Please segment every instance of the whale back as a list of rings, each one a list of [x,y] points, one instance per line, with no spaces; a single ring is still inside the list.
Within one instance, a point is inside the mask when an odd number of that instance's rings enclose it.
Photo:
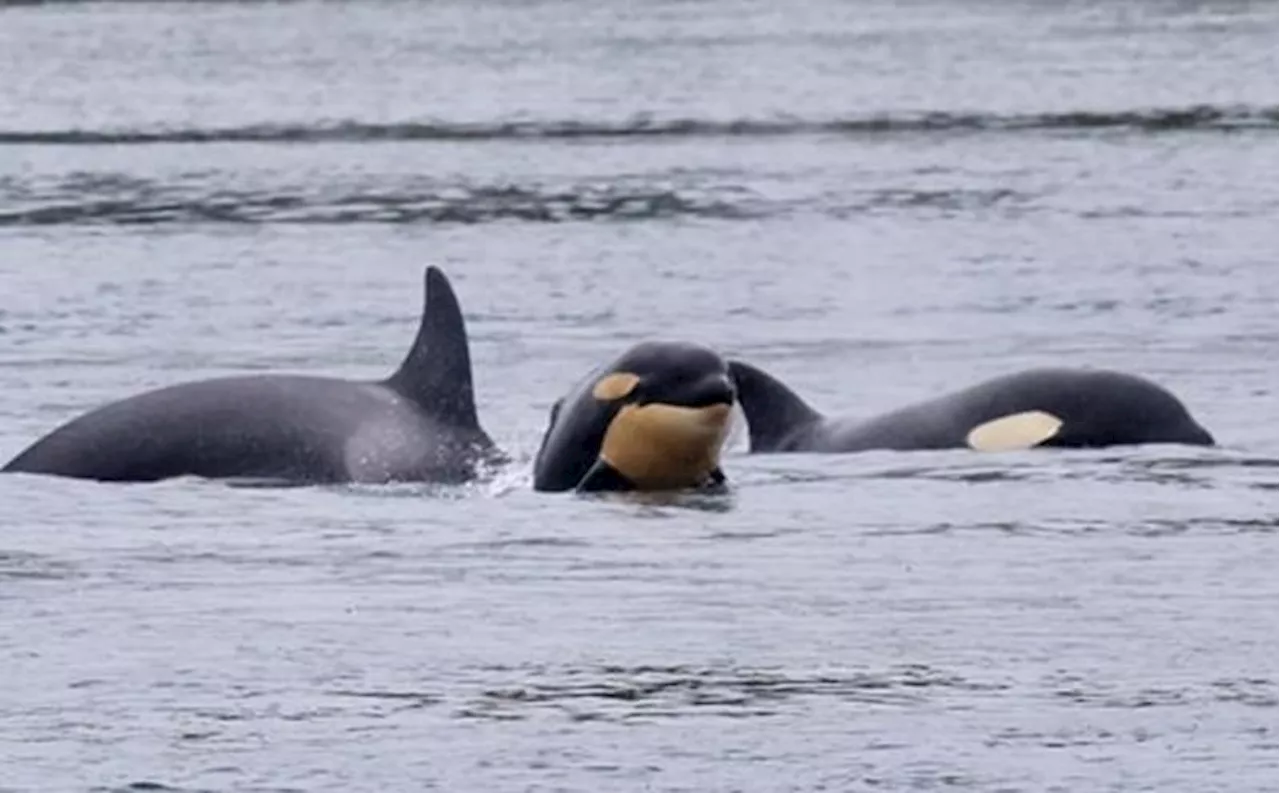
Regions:
[[[438,421],[459,428],[479,428],[479,423],[475,404],[472,371],[466,327],[458,299],[448,279],[439,268],[430,265],[425,272],[425,292],[422,316],[417,334],[406,356],[396,371],[383,384],[415,404]]]
[[[737,400],[746,418],[751,452],[784,450],[801,430],[822,421],[823,417],[790,388],[766,372],[742,361],[730,360],[728,364],[731,377],[737,390]]]
[[[44,473],[109,481],[148,481],[188,475],[212,478],[249,477],[311,482],[419,480],[452,481],[467,475],[474,460],[498,460],[502,457],[477,421],[467,338],[459,303],[442,271],[430,266],[425,273],[426,292],[422,317],[415,341],[399,368],[387,380],[375,383],[286,374],[234,376],[182,383],[137,394],[93,409],[63,424],[28,446],[1,469],[6,472]]]

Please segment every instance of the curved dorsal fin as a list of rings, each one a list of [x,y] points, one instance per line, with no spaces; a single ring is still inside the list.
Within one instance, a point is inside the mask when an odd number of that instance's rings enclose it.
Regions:
[[[786,385],[764,371],[740,361],[730,360],[728,364],[737,392],[737,399],[746,417],[751,452],[776,450],[787,437],[802,426],[819,421],[823,417]]]
[[[418,333],[407,355],[396,372],[385,381],[386,385],[417,404],[432,415],[457,426],[478,427],[478,420],[475,406],[468,338],[459,302],[447,278],[439,268],[433,265],[426,268],[423,312]]]

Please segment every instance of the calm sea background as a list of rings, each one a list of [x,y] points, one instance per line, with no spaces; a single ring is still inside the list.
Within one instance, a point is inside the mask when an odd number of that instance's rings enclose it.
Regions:
[[[19,475],[0,479],[0,783],[3,791],[1157,791],[1167,793],[1274,791],[1277,778],[1277,72],[1275,2],[929,0],[369,2],[56,2],[0,6],[0,459],[85,409],[150,387],[249,370],[380,378],[397,364],[416,328],[425,265],[444,267],[467,311],[482,424],[517,460],[494,480],[467,487],[236,489],[198,480],[124,487]],[[774,371],[825,412],[864,415],[1042,363],[1115,367],[1155,378],[1181,397],[1222,446],[984,455],[960,452],[748,457],[740,430],[724,463],[734,486],[728,497],[588,498],[530,493],[529,463],[552,401],[583,373],[638,340],[695,339]]]

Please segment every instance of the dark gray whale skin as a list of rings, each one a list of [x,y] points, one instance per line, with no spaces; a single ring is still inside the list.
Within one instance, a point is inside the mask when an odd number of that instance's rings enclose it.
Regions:
[[[747,423],[751,453],[803,452],[842,453],[875,450],[916,450],[966,447],[969,430],[990,421],[1026,411],[1045,411],[1063,420],[1059,432],[1039,445],[1049,447],[1097,447],[1156,443],[1214,445],[1214,437],[1193,418],[1181,401],[1158,384],[1130,374],[1106,370],[1055,368],[1038,368],[997,377],[954,392],[865,419],[833,418],[820,414],[784,383],[761,369],[738,360],[730,360],[730,370]]]
[[[396,372],[384,380],[365,382],[314,376],[271,374],[224,377],[180,384],[149,391],[99,407],[60,426],[25,449],[4,467],[3,472],[53,475],[113,482],[144,482],[186,476],[216,479],[252,479],[283,484],[423,482],[461,483],[479,476],[480,466],[506,459],[477,421],[468,340],[459,303],[446,276],[435,266],[425,271],[425,297],[421,323],[412,347]]]

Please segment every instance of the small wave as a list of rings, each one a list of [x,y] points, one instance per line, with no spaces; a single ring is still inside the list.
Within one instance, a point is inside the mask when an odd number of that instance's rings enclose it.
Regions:
[[[739,188],[709,189],[698,185],[674,186],[621,180],[569,185],[477,185],[422,182],[378,187],[360,185],[316,186],[265,186],[259,189],[225,189],[201,179],[184,177],[168,182],[138,179],[115,174],[76,174],[52,184],[28,184],[13,179],[0,181],[0,226],[151,225],[186,223],[230,223],[241,224],[446,223],[469,224],[507,220],[531,222],[565,222],[602,219],[641,220],[670,217],[743,218],[757,213]]]
[[[173,127],[105,129],[0,129],[0,145],[131,145],[233,143],[434,142],[472,142],[536,140],[757,137],[814,135],[883,136],[894,134],[1122,130],[1144,133],[1183,131],[1222,131],[1277,128],[1278,107],[1268,106],[1202,104],[1182,107],[1102,111],[1085,110],[1042,113],[926,112],[873,114],[822,119],[806,119],[789,117],[732,119],[660,118],[644,113],[617,121],[567,120],[468,122],[429,121],[381,123],[350,121],[322,124],[269,123],[215,128]]]
[[[889,460],[887,466],[840,474],[826,473],[805,475],[806,481],[825,481],[833,479],[903,479],[987,483],[992,482],[1086,480],[1103,482],[1165,484],[1181,487],[1217,488],[1227,481],[1247,486],[1258,484],[1274,487],[1277,461],[1269,457],[1244,456],[1215,448],[1211,451],[1152,445],[1100,449],[1038,449],[1015,458],[1003,458],[998,465],[964,460],[968,453],[943,450],[947,458],[908,465]]]
[[[1059,472],[1062,478],[1127,484],[1136,482],[1172,486],[1182,489],[1213,490],[1229,483],[1251,488],[1260,487],[1271,489],[1275,486],[1277,461],[1273,458],[1245,456],[1219,450],[1201,453],[1194,456],[1180,456],[1185,450],[1171,451],[1165,457],[1160,450],[1135,450],[1133,458],[1109,453],[1101,457],[1083,459],[1086,464]],[[1138,456],[1152,453],[1159,456]]]
[[[977,484],[1015,482],[1039,479],[1044,480],[1051,478],[1051,473],[1028,464],[1024,465],[1009,464],[1004,467],[984,466],[976,465],[968,467],[962,467],[954,465],[904,466],[855,474],[849,478],[864,479],[888,479],[929,480]]]
[[[564,713],[573,721],[602,720],[630,721],[636,719],[713,715],[727,717],[774,716],[791,701],[810,697],[830,697],[864,705],[911,706],[924,700],[923,689],[1000,690],[1004,684],[975,682],[922,665],[906,665],[879,672],[840,669],[806,672],[775,669],[710,668],[676,665],[672,666],[608,666],[588,668],[545,669],[537,667],[501,668],[486,670],[518,674],[523,679],[509,687],[488,689],[456,711],[459,717],[501,720],[523,720],[530,710],[547,709]]]
[[[629,516],[638,519],[666,519],[676,517],[689,511],[711,514],[724,514],[732,512],[735,507],[735,491],[732,485],[727,484],[699,489],[647,492],[643,491],[608,493],[582,494],[581,498],[623,508]]]
[[[441,550],[458,551],[469,551],[481,553],[500,552],[511,550],[538,549],[549,549],[553,551],[590,547],[590,543],[585,540],[567,537],[540,536],[516,537],[485,541],[461,543],[444,546]]]
[[[859,215],[889,212],[914,211],[947,215],[957,212],[975,212],[993,208],[1013,212],[1023,211],[1033,199],[1034,195],[1006,188],[992,189],[922,189],[888,189],[853,191],[848,196],[828,196],[821,200],[826,212],[835,218],[845,218]]]
[[[8,551],[0,550],[0,581],[14,581],[21,580],[32,581],[63,580],[75,577],[80,574],[76,567],[70,563],[42,555],[23,551]]]
[[[1154,537],[1176,535],[1194,531],[1203,531],[1227,534],[1276,534],[1280,516],[1252,518],[1207,517],[1178,519],[1150,519],[1125,526],[1126,531],[1131,534]]]
[[[1128,522],[1101,522],[1084,519],[979,522],[965,523],[948,521],[915,526],[885,528],[866,532],[867,536],[948,535],[966,532],[998,534],[1014,536],[1053,536],[1088,535],[1101,533],[1118,534],[1153,538],[1191,533],[1228,534],[1274,534],[1277,530],[1277,516],[1252,518],[1220,517],[1203,517],[1172,519],[1155,518]]]
[[[439,695],[431,693],[419,691],[385,690],[359,690],[344,689],[328,692],[333,696],[363,700],[383,706],[389,711],[396,712],[426,708],[440,703],[442,699]]]
[[[89,788],[94,793],[210,793],[210,789],[206,788],[179,787],[149,780],[141,780],[114,787],[100,786]],[[246,791],[246,793],[302,793],[304,788],[281,787],[237,786],[236,789]],[[223,770],[239,772],[240,769],[232,767]],[[197,738],[205,736],[193,736]]]
[[[1270,678],[1227,678],[1215,680],[1207,683],[1172,686],[1146,686],[1132,690],[1073,675],[1062,675],[1057,679],[1047,680],[1052,695],[1057,699],[1080,705],[1109,708],[1130,709],[1177,706],[1200,706],[1210,702],[1232,702],[1252,707],[1273,708],[1277,705],[1277,682]]]

